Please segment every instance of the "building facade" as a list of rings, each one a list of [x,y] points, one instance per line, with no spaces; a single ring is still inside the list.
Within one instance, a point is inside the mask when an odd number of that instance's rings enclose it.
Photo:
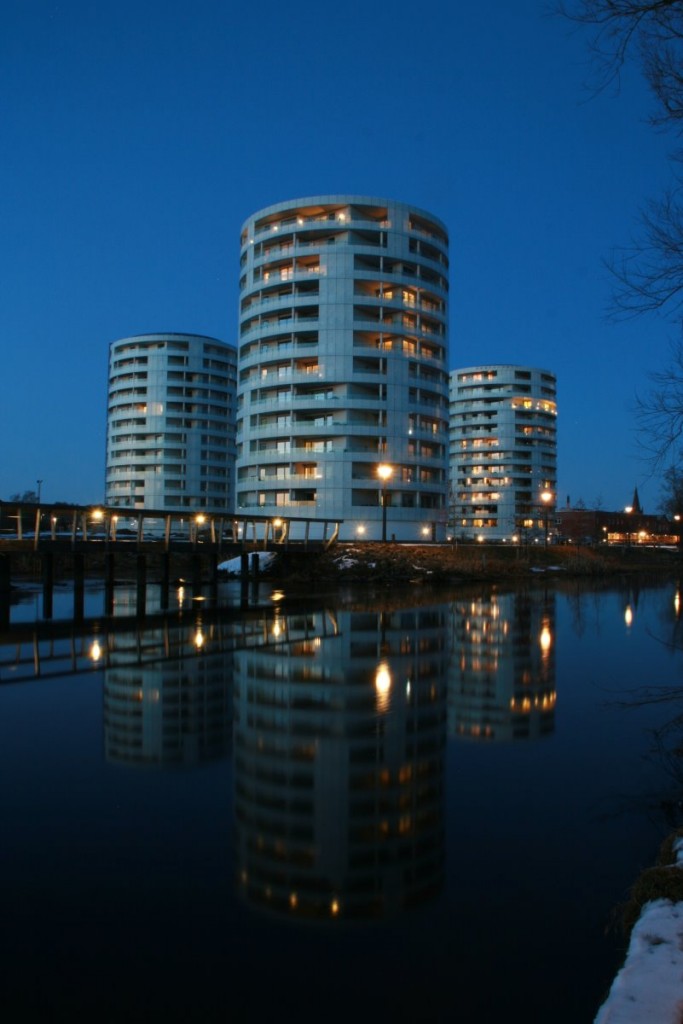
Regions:
[[[557,428],[556,377],[547,370],[515,365],[486,365],[455,370],[450,375],[450,413],[449,524],[453,536],[471,539],[526,542],[547,539],[552,534],[556,499],[556,438]]]
[[[341,520],[340,539],[440,539],[445,535],[448,444],[447,310],[448,285],[448,237],[444,225],[432,215],[405,204],[372,197],[338,195],[307,198],[275,205],[257,212],[244,223],[241,237],[236,512]],[[379,465],[388,467],[384,483],[378,473]]]
[[[236,374],[237,349],[214,338],[180,333],[154,333],[121,339],[110,344],[106,465],[106,504],[113,506],[171,511],[198,509],[233,512],[234,494]]]

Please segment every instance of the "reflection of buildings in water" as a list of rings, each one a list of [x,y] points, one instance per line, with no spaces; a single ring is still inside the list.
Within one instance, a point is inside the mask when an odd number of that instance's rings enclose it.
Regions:
[[[139,765],[186,766],[227,756],[230,750],[232,725],[232,652],[200,653],[205,639],[200,627],[195,627],[187,643],[188,653],[184,656],[176,650],[168,651],[168,630],[147,631],[145,648],[138,665],[122,664],[117,667],[115,650],[104,673],[104,724],[105,752],[107,760]],[[121,661],[128,661],[127,652],[120,647]]]
[[[448,704],[448,735],[477,740],[509,740],[538,738],[553,732],[556,697],[554,645],[555,599],[552,593],[516,592],[507,594],[488,593],[469,600],[455,601],[452,606],[452,644]]]
[[[303,639],[282,650],[239,651],[235,656],[235,765],[238,883],[248,901],[281,913],[318,918],[368,918],[382,916],[425,900],[441,887],[443,854],[443,765],[445,738],[446,607],[392,612],[343,612],[336,615],[338,635],[322,639]]]

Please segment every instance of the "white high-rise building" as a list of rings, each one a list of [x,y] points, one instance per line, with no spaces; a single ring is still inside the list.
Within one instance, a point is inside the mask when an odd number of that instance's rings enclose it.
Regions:
[[[169,511],[191,509],[233,513],[234,500],[236,348],[213,338],[181,333],[153,333],[121,339],[110,344],[106,466],[106,503],[111,506]]]
[[[468,539],[538,541],[552,533],[552,513],[556,503],[556,376],[547,370],[517,365],[484,365],[454,370],[450,375],[450,415],[449,524],[454,536]]]
[[[338,195],[312,197],[273,205],[252,215],[243,225],[241,245],[236,512],[342,521],[339,538],[418,540],[445,536],[448,444],[447,307],[448,284],[448,237],[444,225],[429,213],[401,203],[373,197]],[[390,475],[383,485],[377,467],[387,465]]]

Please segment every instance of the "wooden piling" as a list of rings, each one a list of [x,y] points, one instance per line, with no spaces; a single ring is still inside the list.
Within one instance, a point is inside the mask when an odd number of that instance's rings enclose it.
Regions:
[[[136,615],[139,617],[144,617],[146,613],[146,595],[147,567],[146,554],[138,552],[136,563]]]
[[[46,550],[41,553],[41,565],[42,587],[42,610],[43,618],[51,620],[53,613],[54,564],[53,551]]]

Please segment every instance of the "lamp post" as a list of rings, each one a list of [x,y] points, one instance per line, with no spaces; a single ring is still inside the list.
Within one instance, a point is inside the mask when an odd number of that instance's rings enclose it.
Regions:
[[[549,489],[544,489],[540,496],[543,503],[544,519],[544,547],[547,548],[548,544],[548,523],[549,507],[554,495]]]
[[[630,522],[627,527],[627,547],[631,547],[631,527]],[[633,511],[633,506],[626,506],[624,511],[627,516],[631,515]]]
[[[387,513],[387,483],[392,476],[394,471],[392,466],[385,463],[380,463],[377,468],[377,474],[381,482],[382,530],[382,542],[386,543]]]

